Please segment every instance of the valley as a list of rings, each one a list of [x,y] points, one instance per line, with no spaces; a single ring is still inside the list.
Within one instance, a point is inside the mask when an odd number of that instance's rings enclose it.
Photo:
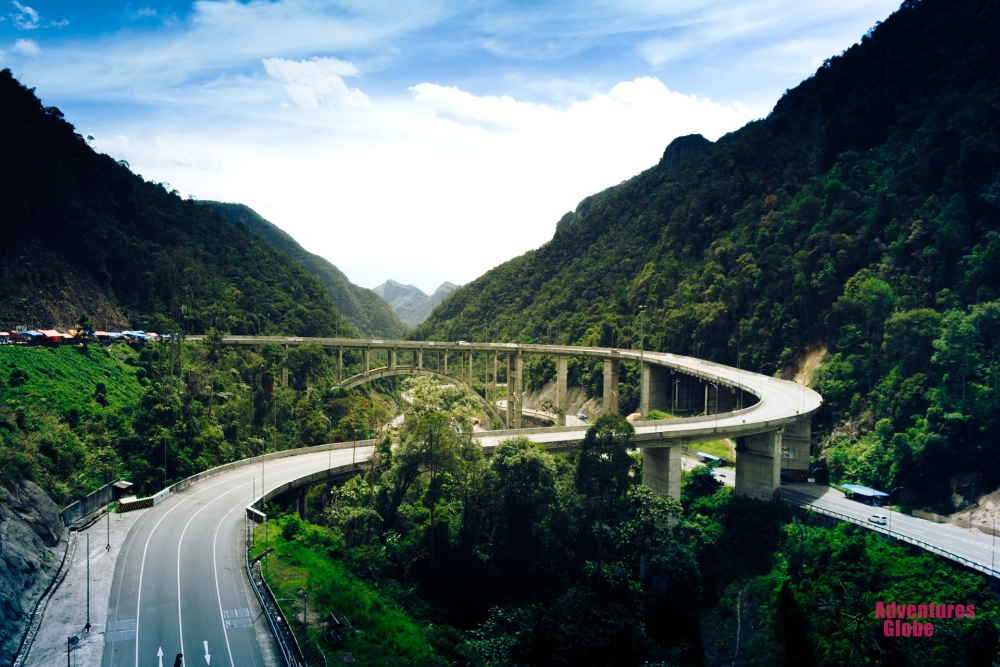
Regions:
[[[244,204],[188,196],[134,172],[129,162],[101,152],[68,118],[7,68],[0,72],[0,295],[0,588],[6,591],[0,663],[37,666],[64,659],[105,665],[212,664],[297,667],[343,664],[475,667],[593,665],[664,667],[897,665],[995,667],[1000,650],[1000,572],[996,543],[1000,480],[1000,113],[1000,6],[987,0],[910,0],[782,95],[765,116],[713,137],[677,132],[654,165],[581,200],[555,223],[552,238],[457,285],[445,281],[431,294],[390,278],[372,290],[350,282],[358,262],[423,240],[374,226],[359,244],[349,207],[328,206],[321,240],[339,251],[338,267]],[[336,110],[344,138],[382,108],[340,77],[359,74],[348,62],[322,57],[292,63],[270,55],[263,65],[297,106],[272,104],[318,134]],[[934,635],[888,632],[875,604],[890,601],[975,608],[975,616],[934,619]],[[423,122],[450,122],[451,141],[485,131],[512,142],[519,128],[488,122],[485,104],[471,121],[454,108],[426,106]],[[458,251],[484,258],[502,241],[495,235],[472,249],[441,244],[438,264],[459,270]],[[460,90],[419,86],[413,104],[469,101]],[[386,180],[380,198],[413,202],[418,181]],[[433,285],[442,277],[397,260],[400,278]],[[289,211],[305,211],[301,184],[283,180]],[[345,173],[323,173],[321,187],[346,187]],[[108,545],[85,547],[105,522]],[[323,79],[326,92],[307,94],[306,83]],[[403,224],[430,219],[410,210]]]

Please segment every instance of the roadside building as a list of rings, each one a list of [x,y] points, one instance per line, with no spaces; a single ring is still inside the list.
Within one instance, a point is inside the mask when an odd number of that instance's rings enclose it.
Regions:
[[[890,494],[866,486],[854,484],[841,484],[840,486],[844,491],[847,498],[870,505],[880,506]]]

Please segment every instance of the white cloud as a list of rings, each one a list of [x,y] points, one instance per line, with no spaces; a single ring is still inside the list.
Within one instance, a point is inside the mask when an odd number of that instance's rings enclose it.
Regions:
[[[371,106],[369,98],[360,90],[348,87],[342,77],[347,76],[356,76],[360,73],[354,65],[332,58],[315,58],[305,61],[286,60],[281,58],[269,58],[262,61],[268,74],[285,84],[284,89],[300,108],[317,109],[322,105],[367,108]]]
[[[584,198],[656,164],[668,142],[677,136],[697,132],[713,139],[744,124],[753,114],[740,103],[724,104],[672,91],[656,78],[636,78],[561,108],[503,96],[475,95],[460,88],[424,82],[412,88],[408,99],[375,99],[367,113],[325,124],[247,122],[234,125],[230,117],[168,123],[161,120],[97,133],[100,150],[129,161],[133,170],[152,180],[167,180],[186,196],[244,202],[297,238],[305,247],[333,261],[356,282],[371,287],[392,276],[431,291],[444,280],[465,283],[491,267],[549,240],[559,217]],[[340,76],[349,76],[348,63],[326,66]],[[303,110],[294,120],[314,116]]]
[[[50,23],[50,27],[60,28],[64,27],[70,23],[68,19],[64,19],[59,21],[54,21]]]
[[[25,30],[31,30],[39,27],[40,16],[38,12],[31,7],[20,4],[17,0],[12,0],[12,4],[20,11],[11,15],[15,25],[18,29]]]
[[[13,47],[14,50],[27,56],[36,57],[41,54],[41,49],[39,45],[35,40],[27,39],[16,39]]]
[[[804,3],[793,0],[620,0],[561,0],[513,5],[432,0],[379,3],[347,0],[196,0],[182,18],[139,8],[129,18],[157,18],[93,37],[54,34],[46,40],[45,59],[24,60],[25,77],[51,104],[75,109],[73,123],[98,137],[97,145],[154,181],[168,181],[186,195],[244,202],[344,269],[353,280],[372,287],[389,276],[432,290],[442,281],[466,282],[494,265],[550,239],[555,222],[583,198],[655,164],[667,143],[678,135],[699,132],[713,139],[768,111],[782,91],[809,75],[823,59],[845,48],[898,5],[899,0],[840,0],[836,3]]]

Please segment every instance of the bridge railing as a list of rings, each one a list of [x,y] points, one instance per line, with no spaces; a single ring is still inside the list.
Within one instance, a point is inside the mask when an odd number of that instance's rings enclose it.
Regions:
[[[919,547],[924,550],[952,560],[970,568],[996,578],[1000,578],[1000,571],[996,570],[954,553],[918,539],[907,536],[898,532],[894,533],[889,532],[888,528],[831,510],[783,497],[782,498],[785,502],[812,512],[834,518],[838,520],[855,524]]]

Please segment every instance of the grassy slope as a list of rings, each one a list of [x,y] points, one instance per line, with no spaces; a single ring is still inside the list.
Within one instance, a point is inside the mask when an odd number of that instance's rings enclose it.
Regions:
[[[116,345],[109,349],[92,346],[88,347],[30,348],[15,346],[0,346],[0,403],[9,404],[19,400],[38,402],[63,414],[74,408],[82,411],[100,409],[93,399],[98,383],[106,385],[108,406],[115,410],[135,403],[141,388],[134,365],[128,364],[138,356],[128,345]],[[20,387],[10,387],[8,381],[15,368],[28,374],[28,380]]]
[[[300,588],[309,593],[310,617],[309,643],[318,641],[330,661],[345,651],[353,653],[359,664],[391,667],[400,664],[432,665],[437,663],[420,627],[409,616],[367,584],[351,574],[337,558],[337,549],[333,535],[322,527],[309,525],[289,541],[282,537],[282,521],[269,524],[267,547],[275,550],[269,557],[266,580],[277,598],[295,599]],[[356,633],[347,635],[343,643],[334,643],[324,636],[325,621],[332,612],[340,618],[347,616]],[[286,601],[280,603],[287,618],[295,618],[294,630],[301,646],[303,642],[300,603]],[[255,544],[250,557],[258,556],[265,549],[265,529],[263,525],[255,530]]]
[[[0,346],[0,480],[24,473],[38,483],[58,505],[64,506],[94,490],[107,481],[105,476],[121,469],[121,437],[130,431],[124,425],[138,404],[142,389],[134,364],[138,355],[126,345],[117,345],[108,350],[97,347],[24,348],[17,346]],[[104,387],[103,397],[96,391],[102,383]],[[107,405],[98,401],[99,396]]]

